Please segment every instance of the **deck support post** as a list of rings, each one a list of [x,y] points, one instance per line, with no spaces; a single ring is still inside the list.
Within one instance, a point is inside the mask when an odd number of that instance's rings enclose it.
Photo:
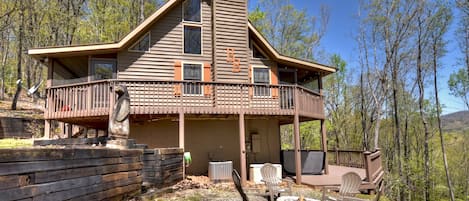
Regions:
[[[179,148],[183,149],[184,152],[185,150],[185,115],[183,111],[180,111],[179,114]],[[182,177],[185,178],[185,162],[183,159]]]
[[[185,138],[185,119],[185,115],[183,111],[179,112],[179,148],[180,148],[184,149],[185,145],[184,136]]]
[[[300,134],[299,116],[298,112],[295,112],[294,119],[294,144],[295,162],[296,182],[298,185],[301,184],[302,180],[301,176],[302,171],[301,164],[301,153]]]
[[[44,137],[45,139],[49,139],[51,138],[50,133],[51,124],[51,120],[45,120],[44,131]]]
[[[328,174],[329,172],[328,165],[327,154],[328,150],[327,145],[327,136],[326,131],[325,120],[321,120],[321,124],[320,122],[321,128],[321,136],[322,148],[324,153],[325,161],[324,168],[325,174]]]
[[[246,184],[247,179],[246,160],[245,140],[245,122],[244,113],[241,112],[239,115],[239,126],[240,154],[240,160],[241,182],[242,186],[245,186]]]

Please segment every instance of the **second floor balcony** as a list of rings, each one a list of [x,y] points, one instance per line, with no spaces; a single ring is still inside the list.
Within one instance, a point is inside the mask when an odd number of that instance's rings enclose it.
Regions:
[[[113,86],[122,85],[127,87],[130,97],[132,115],[175,114],[182,112],[190,114],[237,114],[242,112],[248,115],[294,115],[296,111],[301,116],[314,119],[324,119],[323,97],[319,93],[298,85],[269,85],[242,83],[200,82],[176,81],[134,80],[125,80],[113,79],[48,87],[47,92],[47,99],[45,113],[45,119],[64,119],[108,116],[117,98],[112,90]]]

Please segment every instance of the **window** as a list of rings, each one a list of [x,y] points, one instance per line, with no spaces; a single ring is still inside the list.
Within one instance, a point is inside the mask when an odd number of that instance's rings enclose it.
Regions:
[[[199,22],[201,22],[201,9],[200,4],[201,6],[200,0],[185,0],[183,4],[183,17],[184,21]]]
[[[116,68],[116,64],[115,60],[111,59],[97,59],[92,61],[92,68],[93,80],[97,80],[110,79],[114,78],[115,73],[114,73]]]
[[[306,88],[316,92],[319,92],[320,90],[319,86],[320,78],[318,75],[315,75],[306,79],[301,82],[300,81],[300,85]]]
[[[259,67],[253,67],[253,83],[256,84],[264,84],[262,85],[258,85],[254,86],[254,96],[270,96],[270,88],[267,86],[262,86],[270,84],[270,73],[269,68]]]
[[[188,81],[198,81],[196,82],[202,81],[202,64],[183,64],[183,80]],[[202,93],[202,88],[200,83],[185,83],[183,89],[183,94],[197,95],[201,95]]]
[[[253,58],[256,58],[267,59],[266,56],[261,52],[263,51],[260,51],[257,45],[253,45]]]
[[[195,54],[201,54],[201,27],[195,26],[186,26],[188,25],[184,26],[184,53]]]
[[[132,51],[144,52],[149,51],[150,47],[150,32],[149,32],[133,45],[130,49]]]

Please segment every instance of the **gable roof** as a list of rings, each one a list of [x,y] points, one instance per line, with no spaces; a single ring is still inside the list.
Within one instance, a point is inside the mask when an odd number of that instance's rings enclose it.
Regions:
[[[113,43],[101,44],[82,45],[70,46],[50,47],[29,49],[27,54],[37,59],[50,56],[57,57],[62,57],[80,55],[85,55],[89,53],[110,53],[119,51],[130,45],[137,40],[141,34],[146,32],[151,26],[168,12],[182,0],[170,0],[140,24],[122,39],[118,42]],[[273,58],[277,62],[290,65],[309,68],[313,68],[319,70],[325,74],[329,74],[335,72],[336,68],[313,62],[301,60],[296,58],[289,57],[281,54],[270,44],[254,26],[251,22],[248,22],[248,27],[255,37]]]

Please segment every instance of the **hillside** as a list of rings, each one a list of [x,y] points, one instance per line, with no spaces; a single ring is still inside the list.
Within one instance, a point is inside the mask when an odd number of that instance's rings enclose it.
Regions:
[[[443,130],[449,132],[460,132],[469,131],[469,111],[461,111],[453,113],[441,116],[442,120]]]

